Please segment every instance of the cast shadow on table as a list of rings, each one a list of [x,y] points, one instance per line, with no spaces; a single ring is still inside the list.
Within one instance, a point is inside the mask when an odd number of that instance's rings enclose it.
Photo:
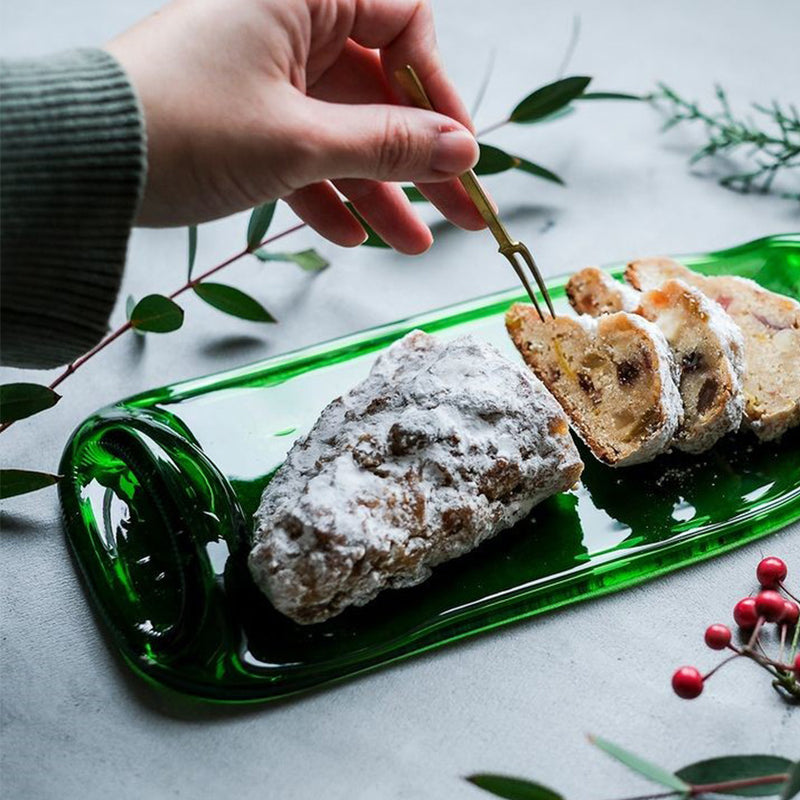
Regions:
[[[21,514],[0,510],[0,531],[2,535],[11,536],[25,536],[34,534],[41,529],[42,525],[33,518]]]
[[[241,334],[237,335],[221,336],[210,340],[201,347],[202,355],[209,358],[227,360],[231,358],[245,357],[250,358],[263,357],[269,349],[269,341],[259,336]]]

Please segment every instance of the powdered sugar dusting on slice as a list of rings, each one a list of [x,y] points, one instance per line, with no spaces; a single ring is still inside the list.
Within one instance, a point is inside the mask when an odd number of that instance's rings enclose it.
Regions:
[[[677,383],[679,376],[679,369],[674,360],[668,342],[659,328],[653,323],[636,314],[625,312],[619,312],[627,317],[633,325],[646,333],[653,343],[657,357],[657,369],[661,386],[660,403],[663,410],[663,423],[653,434],[636,452],[618,462],[615,466],[627,466],[648,461],[669,449],[669,445],[683,419],[683,405]]]

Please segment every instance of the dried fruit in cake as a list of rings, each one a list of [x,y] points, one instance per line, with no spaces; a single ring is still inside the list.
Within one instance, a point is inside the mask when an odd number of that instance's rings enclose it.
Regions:
[[[651,258],[630,262],[625,273],[626,280],[637,289],[646,290],[656,287],[669,278],[677,278],[698,289],[721,306],[741,329],[744,337],[745,370],[743,384],[745,399],[745,420],[759,438],[766,441],[778,438],[790,428],[800,424],[800,303],[786,296],[766,290],[751,280],[732,276],[703,276],[669,259]]]
[[[684,419],[675,437],[674,446],[687,452],[698,453],[708,449],[725,434],[740,427],[744,406],[742,386],[744,367],[744,344],[741,331],[723,310],[698,290],[677,279],[668,279],[658,287],[642,293],[616,281],[608,274],[594,268],[586,268],[572,276],[567,285],[567,294],[575,311],[593,316],[623,308],[638,314],[656,324],[665,336],[679,371],[678,384],[684,409]]]
[[[583,467],[562,409],[535,376],[522,366],[510,362],[493,347],[466,336],[447,343],[416,330],[403,338],[378,358],[367,379],[326,407],[309,433],[297,441],[264,492],[255,519],[255,535],[248,566],[255,581],[279,611],[302,624],[324,621],[352,605],[363,605],[385,588],[411,586],[426,579],[435,565],[462,554],[525,517],[536,503],[575,484]]]
[[[542,322],[532,305],[516,304],[506,314],[506,326],[511,337],[526,362],[557,399],[571,420],[574,428],[598,459],[613,466],[630,465],[650,460],[667,449],[682,420],[682,405],[673,374],[674,367],[666,340],[656,326],[641,317],[625,312],[602,315],[597,319],[585,316],[579,318],[559,317]]]

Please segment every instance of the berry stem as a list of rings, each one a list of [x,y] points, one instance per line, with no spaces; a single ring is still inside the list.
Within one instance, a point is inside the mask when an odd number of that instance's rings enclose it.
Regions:
[[[715,667],[703,676],[703,683],[725,665],[735,659],[745,654],[737,652],[730,656],[729,656],[722,661]]]
[[[799,604],[800,604],[800,599],[793,594],[788,590],[783,582],[779,582],[778,585],[781,590],[793,600]]]
[[[752,651],[753,648],[758,641],[758,637],[761,629],[766,619],[762,616],[759,616],[750,638],[747,645],[746,644],[745,650]]]
[[[783,661],[785,647],[788,630],[788,625],[782,624],[780,631],[780,643],[779,656],[778,661],[781,662]]]
[[[800,622],[795,627],[795,629],[791,645],[791,649],[789,657],[789,661],[793,660],[797,653],[798,649],[798,639],[800,636]]]

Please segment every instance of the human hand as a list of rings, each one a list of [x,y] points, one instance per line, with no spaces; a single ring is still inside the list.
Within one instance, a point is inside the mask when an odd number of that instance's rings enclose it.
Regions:
[[[383,238],[402,253],[421,253],[430,246],[432,235],[394,181],[412,181],[451,222],[468,229],[482,229],[483,222],[455,176],[471,167],[479,156],[469,116],[444,72],[436,47],[432,15],[427,0],[177,0],[110,42],[106,48],[125,68],[143,104],[148,140],[148,176],[138,222],[144,225],[190,224],[213,219],[281,197],[315,230],[337,244],[355,247],[365,239],[364,230],[336,193],[340,191]],[[408,63],[415,68],[440,114],[397,104],[402,95],[393,72]]]

